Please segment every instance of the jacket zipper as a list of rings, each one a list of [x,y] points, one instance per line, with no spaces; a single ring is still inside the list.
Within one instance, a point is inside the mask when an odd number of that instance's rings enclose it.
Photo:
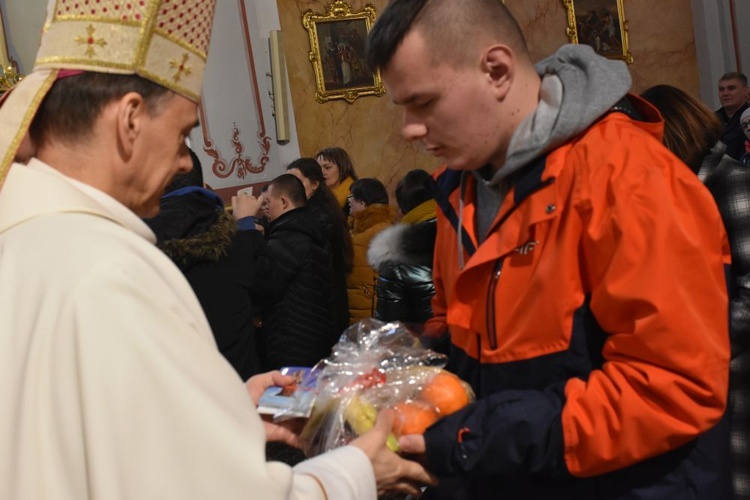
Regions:
[[[502,265],[502,260],[499,258],[494,267],[490,283],[488,287],[487,300],[487,331],[490,348],[493,350],[497,349],[498,344],[496,324],[496,310],[494,297],[501,273]]]

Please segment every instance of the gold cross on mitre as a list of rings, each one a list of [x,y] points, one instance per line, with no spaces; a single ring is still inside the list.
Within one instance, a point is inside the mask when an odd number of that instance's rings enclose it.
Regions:
[[[180,64],[175,60],[170,61],[170,67],[178,70],[173,76],[174,82],[179,82],[183,73],[188,77],[192,72],[192,68],[186,65],[186,63],[189,57],[188,53],[184,53],[182,58],[182,62]]]
[[[105,46],[107,43],[103,38],[95,39],[93,36],[96,30],[93,25],[89,24],[90,25],[86,28],[88,35],[87,37],[80,36],[76,37],[75,41],[79,44],[87,44],[88,46],[86,51],[86,55],[91,58],[95,55],[94,45],[97,45],[101,47]]]

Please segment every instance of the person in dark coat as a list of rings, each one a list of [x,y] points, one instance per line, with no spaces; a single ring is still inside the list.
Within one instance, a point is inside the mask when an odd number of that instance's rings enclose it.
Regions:
[[[379,275],[376,284],[377,303],[375,317],[384,321],[400,321],[405,323],[416,332],[421,332],[423,324],[432,316],[431,300],[435,292],[432,274],[432,270],[436,231],[436,204],[427,183],[431,176],[426,171],[419,169],[408,172],[398,184],[396,190],[397,204],[403,216],[399,224],[387,228],[375,236],[370,244],[367,255],[370,265],[378,271]]]
[[[334,321],[331,276],[331,256],[320,220],[308,209],[303,183],[292,174],[283,174],[272,181],[265,196],[268,201],[269,231],[267,238],[267,249],[259,265],[267,269],[267,277],[261,286],[267,298],[261,304],[260,361],[263,371],[289,366],[312,366],[329,355],[340,334],[334,327]],[[259,211],[260,201],[247,194],[241,194],[235,201],[234,209],[243,229],[254,231],[254,217]]]
[[[334,324],[338,332],[342,332],[349,326],[350,320],[346,281],[347,274],[351,272],[353,263],[353,254],[351,237],[346,219],[336,199],[326,184],[321,167],[314,158],[300,158],[289,164],[287,168],[287,172],[297,177],[304,184],[308,207],[316,216],[324,229],[325,237],[329,243],[332,257],[332,273],[331,278],[334,296]]]
[[[209,322],[219,350],[244,381],[260,372],[256,344],[256,334],[253,322],[255,296],[259,288],[255,270],[256,247],[263,242],[260,233],[239,232],[234,218],[225,211],[222,200],[214,193],[204,188],[200,162],[192,150],[193,166],[191,172],[176,177],[160,201],[161,208],[158,216],[144,220],[156,235],[158,245],[175,263],[184,274],[194,291]]]

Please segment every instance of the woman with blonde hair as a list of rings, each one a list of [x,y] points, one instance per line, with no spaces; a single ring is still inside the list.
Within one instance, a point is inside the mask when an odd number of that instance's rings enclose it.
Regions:
[[[728,235],[732,261],[729,282],[730,310],[730,339],[732,352],[728,408],[731,437],[730,441],[733,491],[735,499],[750,499],[750,169],[724,153],[726,145],[718,141],[723,126],[712,111],[682,90],[668,85],[659,85],[648,89],[641,95],[660,111],[665,121],[664,144],[696,173],[716,200]]]

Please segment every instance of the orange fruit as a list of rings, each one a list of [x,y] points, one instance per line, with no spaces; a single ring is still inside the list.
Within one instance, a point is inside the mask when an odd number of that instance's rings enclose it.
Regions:
[[[427,383],[423,388],[420,394],[419,399],[432,405],[439,411],[441,417],[449,415],[459,410],[469,404],[470,400],[470,394],[463,381],[453,374],[442,369],[431,379]]]
[[[401,436],[411,434],[423,434],[428,427],[437,421],[438,417],[436,409],[429,404],[419,401],[408,401],[396,404],[393,408],[396,414],[393,425],[393,431],[396,436]]]

